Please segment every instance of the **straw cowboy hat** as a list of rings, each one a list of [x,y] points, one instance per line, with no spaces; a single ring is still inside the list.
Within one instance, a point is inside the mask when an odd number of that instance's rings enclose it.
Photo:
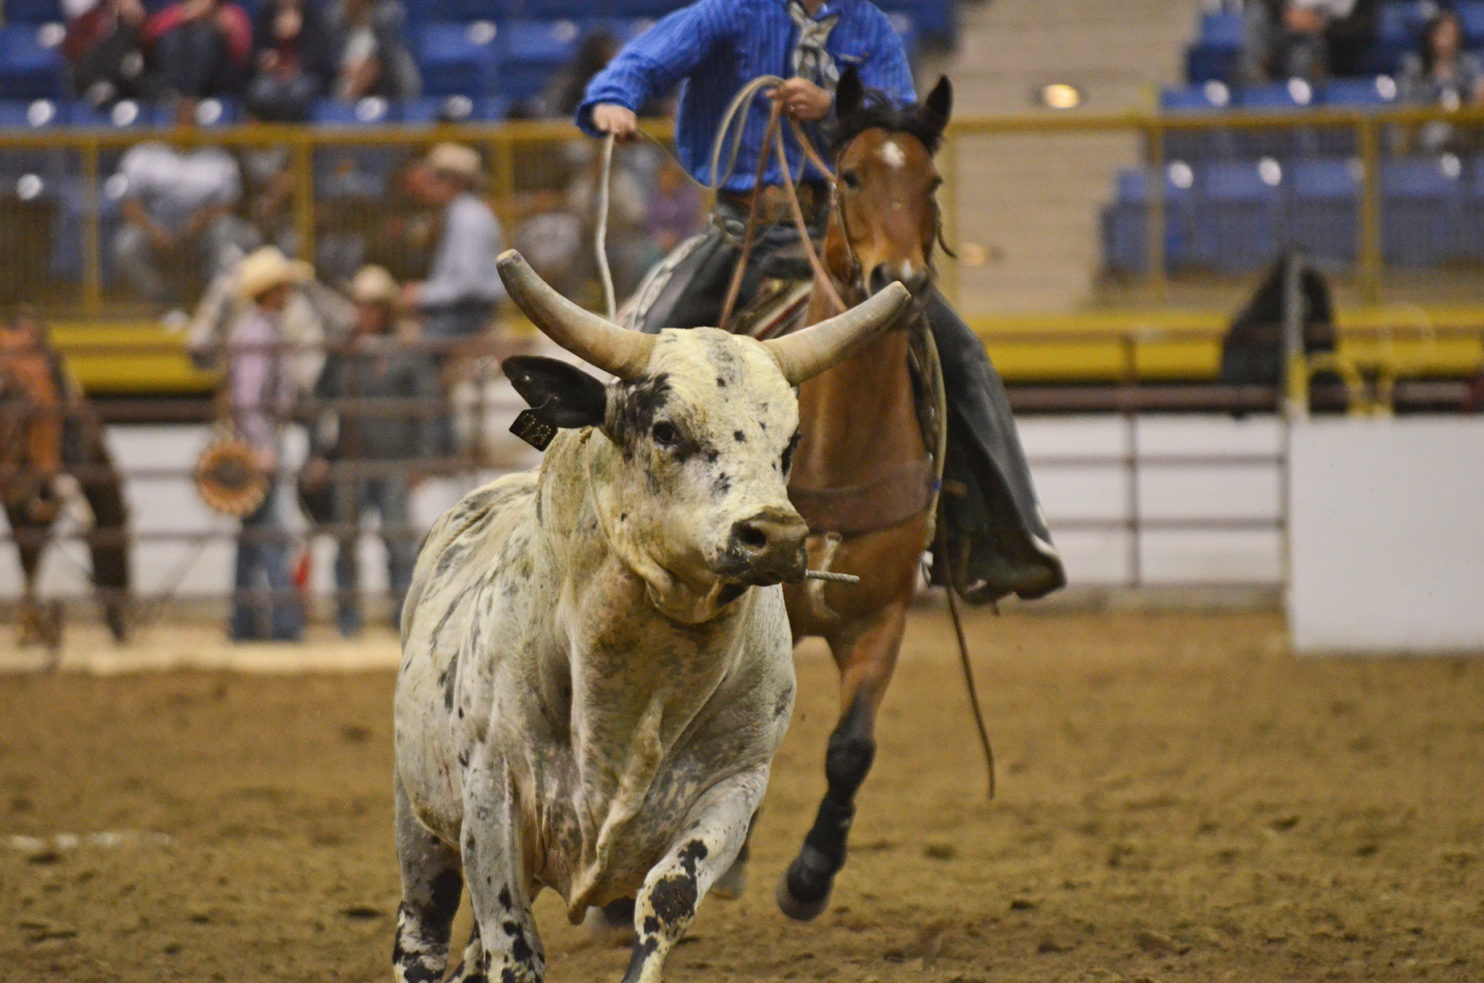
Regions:
[[[369,265],[362,268],[356,275],[350,285],[350,296],[353,301],[360,304],[395,304],[399,297],[399,288],[397,282],[385,268],[377,265]]]
[[[288,260],[280,250],[272,246],[265,246],[254,251],[242,259],[237,268],[237,286],[239,297],[248,300],[254,300],[268,290],[286,284],[301,284],[309,281],[313,277],[312,267],[304,261]]]
[[[477,151],[465,145],[449,142],[443,142],[433,146],[424,159],[425,164],[433,171],[463,180],[472,185],[477,185],[482,182],[483,174],[481,159]]]

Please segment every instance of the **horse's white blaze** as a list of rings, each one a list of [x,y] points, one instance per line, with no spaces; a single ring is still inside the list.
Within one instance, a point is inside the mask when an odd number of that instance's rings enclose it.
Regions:
[[[881,145],[878,151],[879,157],[889,166],[896,169],[904,167],[906,163],[906,155],[898,143],[893,140],[888,140]]]

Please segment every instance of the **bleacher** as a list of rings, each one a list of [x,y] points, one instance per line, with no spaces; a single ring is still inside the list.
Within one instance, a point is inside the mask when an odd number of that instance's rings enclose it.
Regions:
[[[1317,124],[1275,128],[1209,126],[1166,131],[1160,150],[1164,173],[1156,176],[1148,166],[1118,173],[1112,199],[1102,212],[1102,243],[1105,269],[1117,275],[1148,273],[1150,261],[1148,207],[1151,183],[1162,179],[1166,205],[1164,253],[1169,271],[1237,273],[1259,269],[1272,261],[1286,244],[1297,245],[1326,268],[1345,271],[1357,262],[1364,174],[1355,126]],[[1158,111],[1171,121],[1195,119],[1216,122],[1233,111],[1283,115],[1322,110],[1368,113],[1397,105],[1397,72],[1404,55],[1418,48],[1423,25],[1440,6],[1427,0],[1384,0],[1379,9],[1375,39],[1362,58],[1363,76],[1311,84],[1301,79],[1244,87],[1236,76],[1243,33],[1241,12],[1200,12],[1196,37],[1185,49],[1186,83],[1161,89]],[[1452,154],[1417,156],[1402,131],[1386,129],[1379,172],[1380,253],[1387,267],[1423,268],[1484,263],[1484,159]],[[1458,12],[1475,54],[1484,54],[1484,0],[1463,0],[1447,5]]]
[[[500,120],[513,104],[539,93],[553,73],[571,61],[583,37],[602,30],[626,41],[644,30],[657,18],[684,5],[680,0],[411,0],[405,4],[408,16],[408,44],[421,69],[425,92],[434,102],[379,110],[327,102],[315,111],[315,121],[343,126],[420,121],[439,100],[458,95],[469,100],[469,117],[484,121]],[[24,102],[49,99],[57,111],[38,126],[109,125],[67,91],[65,67],[58,48],[65,34],[60,0],[5,0],[0,46],[0,125],[11,126],[26,118]],[[920,44],[951,44],[957,31],[956,0],[879,0],[913,57]],[[240,120],[240,106],[226,106],[226,122]],[[238,0],[251,13],[266,0]],[[145,0],[148,8],[164,6],[164,0]],[[140,124],[153,121],[146,113]]]

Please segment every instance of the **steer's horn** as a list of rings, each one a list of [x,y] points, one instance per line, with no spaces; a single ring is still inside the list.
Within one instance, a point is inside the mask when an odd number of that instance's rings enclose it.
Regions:
[[[655,340],[654,336],[625,330],[569,301],[543,281],[515,249],[504,251],[497,259],[498,272],[511,298],[539,329],[563,348],[595,367],[628,381],[641,376],[646,369]]]
[[[894,282],[859,305],[797,333],[763,342],[776,359],[790,385],[798,385],[823,371],[841,359],[848,356],[895,321],[910,299],[910,292],[902,283]]]

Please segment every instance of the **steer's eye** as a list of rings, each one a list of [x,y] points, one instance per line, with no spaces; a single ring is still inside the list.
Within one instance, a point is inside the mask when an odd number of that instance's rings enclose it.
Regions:
[[[651,433],[652,437],[656,444],[662,447],[669,447],[674,445],[678,442],[680,437],[678,429],[672,424],[665,421],[654,423]]]
[[[856,171],[852,170],[847,170],[840,173],[841,180],[847,188],[853,191],[860,189],[861,185],[860,179]]]
[[[790,441],[783,453],[781,459],[781,471],[785,476],[789,474],[791,467],[794,451],[800,439],[800,435],[796,433]]]

